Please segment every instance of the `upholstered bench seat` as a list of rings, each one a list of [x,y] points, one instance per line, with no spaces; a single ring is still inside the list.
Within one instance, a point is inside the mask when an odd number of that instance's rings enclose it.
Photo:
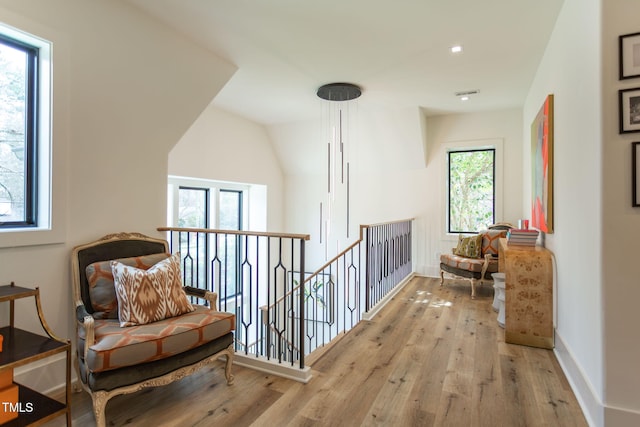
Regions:
[[[441,254],[440,261],[443,267],[451,267],[457,269],[453,271],[453,273],[459,273],[459,269],[471,272],[481,273],[483,267],[485,263],[485,259],[475,258],[469,258],[453,254]],[[498,272],[498,265],[497,258],[494,260],[490,260],[487,269],[487,273]]]
[[[86,385],[99,393],[109,394],[124,387],[133,387],[149,380],[152,385],[157,378],[170,374],[184,366],[189,366],[197,364],[213,355],[218,354],[233,346],[234,334],[228,333],[222,337],[184,352],[165,358],[156,360],[138,365],[134,365],[122,368],[93,373],[88,373],[84,364],[78,364],[79,373],[87,381]],[[158,381],[158,386],[166,382]],[[176,379],[182,377],[176,375]]]
[[[195,305],[196,310],[178,317],[170,318],[144,325],[121,328],[117,319],[95,319],[94,324],[95,342],[89,348],[85,362],[87,368],[91,372],[96,373],[163,359],[199,346],[223,336],[235,330],[235,316],[230,313],[215,311],[203,306]],[[83,330],[79,330],[79,349],[83,349],[85,339]]]

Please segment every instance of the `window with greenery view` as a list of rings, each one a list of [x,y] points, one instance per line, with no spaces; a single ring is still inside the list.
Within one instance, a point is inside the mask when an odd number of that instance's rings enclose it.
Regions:
[[[474,233],[481,229],[485,228],[495,222],[495,149],[479,149],[475,150],[448,151],[448,233]]]
[[[211,228],[225,230],[242,230],[244,211],[243,197],[246,190],[242,188],[223,188],[224,184],[210,181],[192,181],[188,179],[170,178],[170,191],[176,191],[175,195],[169,198],[171,203],[170,210],[176,213],[171,222],[185,228]],[[201,287],[211,282],[213,274],[216,282],[221,283],[221,289],[217,290],[221,301],[231,300],[242,294],[240,278],[243,249],[242,239],[234,234],[220,234],[214,239],[212,235],[194,233],[190,233],[180,241],[180,252],[182,257],[184,281],[189,286]],[[212,262],[208,263],[209,258]]]
[[[209,227],[209,188],[201,188],[179,187],[178,208],[178,227],[189,228],[197,228],[204,229]],[[208,267],[206,262],[209,246],[206,236],[200,239],[198,233],[190,233],[186,239],[180,242],[180,252],[183,258],[183,271],[184,275],[183,280],[186,285],[196,287],[200,284],[207,284]],[[194,265],[195,260],[199,260],[199,265]]]
[[[37,162],[37,122],[38,100],[37,85],[38,63],[38,48],[6,37],[0,34],[0,228],[32,227],[37,225]]]

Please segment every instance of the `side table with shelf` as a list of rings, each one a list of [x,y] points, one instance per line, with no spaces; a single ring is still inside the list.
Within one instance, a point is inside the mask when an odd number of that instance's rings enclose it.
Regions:
[[[0,407],[0,411],[9,408],[13,418],[2,424],[4,426],[37,426],[66,413],[66,426],[71,426],[70,398],[71,394],[71,345],[69,340],[64,340],[55,336],[44,319],[40,299],[39,288],[32,289],[17,286],[12,283],[0,287],[0,303],[9,301],[10,309],[9,326],[0,328],[0,333],[3,339],[0,355],[0,374],[9,375],[12,383],[12,372],[14,368],[26,365],[42,359],[62,353],[66,353],[66,394],[64,403],[44,395],[23,385],[14,383],[18,388],[18,403],[14,405],[7,404]],[[30,297],[35,297],[37,316],[47,336],[35,334],[15,327],[14,323],[15,309],[15,300]]]

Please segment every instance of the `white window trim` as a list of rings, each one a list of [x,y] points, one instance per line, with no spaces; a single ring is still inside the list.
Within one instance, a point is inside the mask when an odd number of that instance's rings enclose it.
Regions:
[[[208,189],[210,198],[209,228],[214,229],[220,229],[217,220],[217,208],[219,205],[219,195],[221,190],[241,191],[243,200],[242,213],[242,230],[251,230],[249,205],[250,207],[251,191],[256,185],[237,183],[222,181],[182,177],[169,175],[168,180],[168,216],[167,220],[170,227],[177,227],[178,221],[178,201],[180,187],[186,187]],[[223,299],[221,295],[218,302],[222,304],[222,310],[226,307],[236,307],[237,311],[239,302],[236,295]]]
[[[444,185],[442,191],[442,204],[443,208],[441,225],[442,235],[442,239],[446,241],[456,241],[459,233],[448,233],[448,222],[449,196],[448,192],[449,184],[449,166],[448,164],[449,152],[456,151],[487,149],[495,149],[495,221],[500,223],[503,219],[503,210],[504,200],[503,193],[504,183],[503,179],[504,169],[504,141],[500,138],[493,139],[488,139],[464,141],[458,141],[443,143],[443,179]]]
[[[243,201],[242,224],[245,230],[249,229],[249,193],[251,186],[247,184],[234,183],[230,182],[173,176],[171,174],[168,178],[168,224],[172,227],[176,227],[178,223],[178,204],[175,202],[178,197],[178,192],[180,187],[191,187],[209,189],[210,200],[211,204],[209,223],[212,229],[218,228],[217,217],[216,212],[219,205],[219,190],[230,190],[243,192]]]
[[[37,227],[15,228],[6,228],[0,229],[0,248],[41,245],[65,242],[66,234],[66,227],[65,208],[66,204],[65,177],[65,169],[63,163],[63,147],[61,142],[53,146],[53,117],[52,113],[53,97],[53,47],[51,42],[0,22],[0,32],[14,39],[21,41],[39,48],[39,91],[38,158],[38,183],[39,187],[38,200],[38,223]]]

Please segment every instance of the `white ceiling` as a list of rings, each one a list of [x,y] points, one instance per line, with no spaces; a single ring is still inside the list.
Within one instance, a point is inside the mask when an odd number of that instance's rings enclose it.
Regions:
[[[522,105],[562,4],[561,0],[229,0],[128,0],[237,66],[238,70],[213,101],[214,105],[263,124],[278,124],[310,119],[318,115],[317,87],[330,82],[351,82],[362,86],[363,94],[359,101],[359,108],[375,109],[421,107],[429,114],[481,111],[517,107]],[[469,101],[461,102],[453,93],[468,90],[480,90]],[[461,54],[452,55],[448,48],[459,43],[464,49]]]

